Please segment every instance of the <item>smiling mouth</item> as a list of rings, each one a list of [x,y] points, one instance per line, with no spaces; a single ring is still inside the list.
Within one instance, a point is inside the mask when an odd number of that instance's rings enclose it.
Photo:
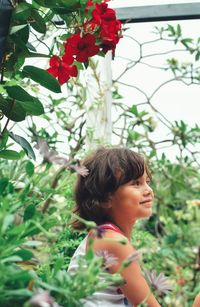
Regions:
[[[140,202],[141,205],[145,207],[150,208],[152,207],[152,199],[147,199],[149,200],[146,200],[142,202]]]

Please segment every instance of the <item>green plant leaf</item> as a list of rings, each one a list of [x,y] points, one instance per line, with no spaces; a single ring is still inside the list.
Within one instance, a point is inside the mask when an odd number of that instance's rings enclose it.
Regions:
[[[2,263],[15,262],[22,261],[22,258],[16,255],[17,256],[11,256],[6,258],[2,260]]]
[[[88,1],[86,0],[80,0],[81,7],[82,6],[84,6],[85,7]]]
[[[44,0],[35,0],[35,2],[44,7],[51,7],[55,5],[55,1],[51,0],[48,1]]]
[[[24,46],[25,46],[27,50],[27,48],[25,44],[28,42],[30,30],[28,25],[26,23],[26,26],[22,28],[17,31],[12,35],[12,39],[15,43],[19,49],[22,49],[23,46],[24,49]],[[20,45],[24,45],[22,46]]]
[[[21,30],[26,27],[27,27],[27,24],[21,24],[23,25],[19,25],[11,27],[10,32],[11,35]]]
[[[25,209],[24,214],[24,221],[26,221],[30,219],[34,216],[36,210],[35,209],[35,205],[32,204],[30,205]]]
[[[31,12],[31,5],[29,3],[25,2],[22,2],[18,4],[15,9],[13,13],[12,19],[13,18],[14,20],[21,21],[26,21],[29,16],[30,16]]]
[[[200,58],[200,52],[198,51],[195,56],[195,61],[198,61]]]
[[[18,256],[23,260],[21,261],[25,261],[29,260],[33,257],[33,253],[28,250],[22,249],[21,249],[17,251],[12,255],[14,256]]]
[[[7,130],[5,130],[3,134],[0,138],[0,150],[1,150],[6,146],[9,134]]]
[[[61,93],[61,89],[59,84],[57,80],[50,74],[45,70],[32,66],[30,66],[26,65],[28,66],[24,66],[23,71],[24,77],[30,78],[44,87],[56,93]]]
[[[36,21],[31,23],[31,28],[32,26],[34,30],[40,33],[45,34],[46,32],[46,24],[43,18],[38,12],[37,10],[33,9],[31,13],[31,17]]]
[[[70,9],[68,10],[76,9],[80,7],[80,0],[72,0],[64,1],[66,0],[61,0],[61,5],[63,5],[63,7]],[[82,2],[86,0],[81,0]]]
[[[133,113],[136,117],[137,115],[138,117],[139,113],[136,105],[132,105],[130,109],[129,107],[129,112]]]
[[[37,52],[36,48],[29,42],[28,41],[26,45],[28,49],[32,51]]]
[[[11,138],[23,148],[27,155],[28,156],[34,160],[36,159],[35,154],[29,142],[24,138],[11,132],[9,134]]]
[[[6,177],[4,177],[0,179],[0,195],[3,194],[3,193],[8,185],[9,183],[9,179]]]
[[[10,87],[6,87],[6,90],[9,96],[14,99],[18,101],[18,103],[22,106],[26,113],[30,114],[31,115],[40,115],[44,113],[44,110],[42,105],[40,101],[36,98],[27,93],[26,91],[19,86],[14,86]]]
[[[4,233],[5,233],[9,226],[13,223],[14,219],[14,215],[8,214],[7,214],[3,220],[3,223],[1,228],[1,232]]]
[[[30,161],[29,160],[26,164],[25,168],[26,172],[29,177],[33,176],[34,172],[34,164]]]
[[[0,151],[0,158],[2,158],[10,160],[17,160],[21,158],[21,154],[20,153],[13,150],[4,150]]]
[[[24,120],[26,116],[26,113],[22,106],[18,103],[17,102],[10,99],[4,99],[0,94],[0,108],[7,118],[8,118],[14,121],[19,122]]]

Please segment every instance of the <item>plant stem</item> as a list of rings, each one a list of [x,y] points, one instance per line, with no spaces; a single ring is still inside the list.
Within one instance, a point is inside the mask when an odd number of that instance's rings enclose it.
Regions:
[[[1,70],[1,74],[0,83],[1,85],[3,83],[4,71],[4,63],[5,57],[4,57],[1,64],[2,64]]]
[[[8,118],[4,127],[0,136],[0,139],[2,137],[5,132],[7,127],[10,120],[9,118]]]

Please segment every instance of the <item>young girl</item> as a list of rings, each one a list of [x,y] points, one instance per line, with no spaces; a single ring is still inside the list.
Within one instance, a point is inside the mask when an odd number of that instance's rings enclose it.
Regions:
[[[88,175],[84,176],[79,175],[75,191],[76,207],[74,211],[82,218],[89,221],[93,221],[98,225],[98,229],[104,229],[103,238],[94,237],[94,241],[92,246],[93,250],[96,254],[104,252],[118,260],[109,268],[110,273],[114,273],[118,271],[124,261],[136,251],[131,243],[131,235],[135,222],[139,219],[151,217],[152,212],[153,192],[150,186],[150,175],[145,160],[141,155],[126,148],[101,148],[84,160],[82,165],[86,167],[88,171]],[[125,280],[125,284],[119,287],[111,286],[104,290],[97,292],[83,301],[83,306],[88,307],[138,306],[144,300],[149,307],[156,307],[161,306],[151,292],[149,287],[141,271],[138,261],[133,261],[130,265],[120,273]],[[88,238],[93,234],[91,231],[81,243],[73,256],[68,270],[73,273],[78,267],[78,257],[85,254],[87,250]],[[84,229],[84,225],[80,221],[75,219],[71,225],[76,229]],[[125,239],[129,241],[124,246],[119,242]]]

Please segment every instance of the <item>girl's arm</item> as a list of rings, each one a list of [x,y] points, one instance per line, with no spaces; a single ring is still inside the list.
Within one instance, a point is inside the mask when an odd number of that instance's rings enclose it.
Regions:
[[[110,273],[115,273],[120,270],[121,274],[125,281],[125,284],[120,287],[122,291],[129,301],[133,306],[137,306],[142,303],[146,303],[150,307],[157,307],[161,306],[156,299],[152,293],[146,281],[141,272],[140,265],[136,261],[132,262],[129,266],[121,271],[122,264],[125,259],[136,251],[130,243],[124,245],[118,242],[126,237],[111,230],[108,230],[103,238],[104,239],[95,239],[93,247],[94,251],[105,250],[110,254],[114,256],[118,259],[118,263],[114,265],[110,268]]]

